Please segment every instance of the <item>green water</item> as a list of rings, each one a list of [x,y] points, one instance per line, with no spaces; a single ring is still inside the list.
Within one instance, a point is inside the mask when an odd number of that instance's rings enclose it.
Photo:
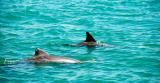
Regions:
[[[0,0],[0,83],[160,83],[160,0]],[[10,64],[16,60],[22,60],[31,57],[34,53],[35,48],[40,48],[46,50],[51,55],[63,56],[68,57],[74,58],[80,60],[91,60],[93,59],[97,62],[91,62],[80,64],[30,64],[28,63]],[[85,40],[85,32],[88,31],[94,36],[97,41],[101,41],[115,46],[113,47],[100,47],[94,48],[62,46],[62,44],[69,44],[78,43]]]

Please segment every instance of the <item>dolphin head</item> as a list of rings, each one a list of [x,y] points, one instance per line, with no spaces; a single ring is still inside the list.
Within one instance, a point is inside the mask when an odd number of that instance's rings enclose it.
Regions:
[[[48,56],[48,53],[38,48],[36,48],[34,56]]]

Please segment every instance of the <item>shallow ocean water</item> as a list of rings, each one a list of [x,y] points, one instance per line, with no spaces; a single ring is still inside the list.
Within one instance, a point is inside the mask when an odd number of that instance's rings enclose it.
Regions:
[[[160,1],[156,0],[88,0],[50,0],[46,1],[42,0],[1,0],[0,3],[0,82],[3,83],[160,83]],[[31,64],[27,63],[11,64],[18,60],[22,60],[33,56],[35,48],[40,48],[45,50],[51,55],[63,56],[85,61],[86,60],[96,60],[96,62],[89,62],[81,64]],[[62,44],[67,44],[78,43],[85,40],[85,32],[88,31],[99,41],[109,44],[113,45],[115,47],[99,47],[95,48],[79,47],[75,47],[65,46]]]

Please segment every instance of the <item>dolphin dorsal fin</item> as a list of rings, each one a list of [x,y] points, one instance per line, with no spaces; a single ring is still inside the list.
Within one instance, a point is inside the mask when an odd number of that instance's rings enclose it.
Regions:
[[[48,53],[38,48],[36,48],[34,56],[48,56]]]
[[[96,42],[96,41],[89,32],[86,32],[86,40],[83,42]]]

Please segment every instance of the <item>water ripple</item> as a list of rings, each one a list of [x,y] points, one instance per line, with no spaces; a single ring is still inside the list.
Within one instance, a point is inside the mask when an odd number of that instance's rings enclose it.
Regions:
[[[12,64],[6,64],[0,65],[0,81],[5,83],[6,82],[27,82],[32,83],[39,82],[46,83],[44,82],[66,83],[66,82],[77,83],[81,82],[86,83],[90,82],[101,83],[99,82],[105,83],[109,82],[114,83],[120,82],[124,83],[133,82],[145,83],[149,82],[154,83],[159,83],[160,75],[159,71],[160,65],[159,63],[160,59],[159,55],[160,51],[160,27],[159,29],[160,21],[160,9],[159,0],[135,0],[133,1],[125,0],[60,0],[62,1],[56,0],[44,1],[40,0],[6,0],[0,2],[0,54],[3,60],[0,59],[2,63],[4,59],[9,61],[15,59],[22,60],[31,57],[34,53],[35,48],[41,48],[53,55],[70,57],[84,61],[89,60],[96,60],[94,63],[90,62],[82,64],[32,64],[28,63]],[[71,44],[75,44],[81,42],[85,40],[85,32],[88,31],[98,40],[114,46],[115,47],[99,47],[92,49],[85,47],[72,47],[62,46],[67,43]]]

